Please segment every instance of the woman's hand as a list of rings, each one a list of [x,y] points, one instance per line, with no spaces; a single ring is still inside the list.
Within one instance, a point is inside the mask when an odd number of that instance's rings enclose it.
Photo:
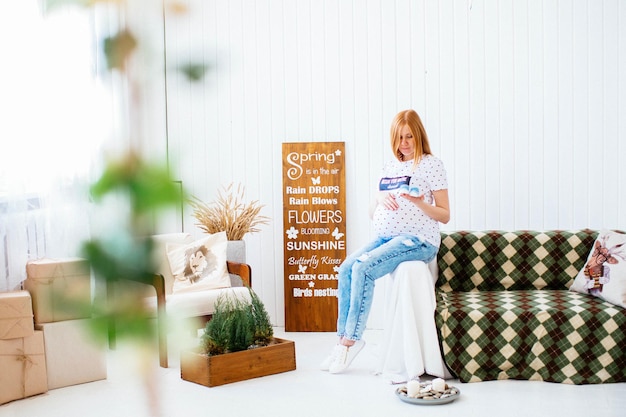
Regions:
[[[446,224],[450,219],[449,199],[447,188],[441,190],[433,191],[434,205],[426,202],[423,194],[415,197],[408,194],[401,194],[400,197],[406,199],[416,205],[428,216],[437,221]],[[397,210],[399,206],[394,193],[384,192],[379,192],[370,208],[370,218],[372,218],[376,206],[380,205],[388,210]]]
[[[370,205],[369,214],[371,219],[373,219],[374,213],[376,209],[379,205],[388,210],[398,210],[399,206],[394,195],[388,192],[378,192]]]
[[[411,195],[407,193],[403,193],[399,195],[401,196],[401,197],[419,206],[419,205],[418,201],[424,201],[424,194],[422,194],[418,196],[411,196]]]
[[[396,200],[396,195],[392,193],[385,192],[379,194],[377,200],[379,205],[383,206],[385,209],[390,210],[396,210],[399,208],[399,204]]]
[[[440,190],[434,191],[433,190],[434,206],[424,201],[424,195],[422,195],[415,197],[408,194],[401,194],[401,196],[415,204],[426,214],[433,219],[444,224],[450,220],[450,215],[448,191],[447,189]]]

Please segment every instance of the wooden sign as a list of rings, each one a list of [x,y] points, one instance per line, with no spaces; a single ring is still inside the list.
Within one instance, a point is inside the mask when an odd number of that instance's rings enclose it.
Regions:
[[[344,142],[303,142],[299,143],[283,143],[283,195],[285,331],[336,331],[338,268],[346,256],[346,226],[345,211],[346,203]]]

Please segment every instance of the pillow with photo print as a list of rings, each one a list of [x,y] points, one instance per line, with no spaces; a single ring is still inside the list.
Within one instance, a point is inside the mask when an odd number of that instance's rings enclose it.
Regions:
[[[596,296],[616,305],[626,308],[626,234],[603,230],[599,234],[594,243],[583,269],[579,272],[569,290],[590,294]]]
[[[227,242],[226,232],[219,232],[188,244],[167,244],[167,251],[168,257],[174,278],[172,293],[189,292],[230,287],[231,283],[226,264]]]

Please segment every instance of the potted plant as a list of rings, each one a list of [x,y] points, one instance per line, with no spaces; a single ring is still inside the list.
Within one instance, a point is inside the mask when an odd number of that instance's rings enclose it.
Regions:
[[[211,234],[218,232],[225,231],[229,242],[227,259],[239,262],[245,263],[245,243],[243,239],[246,234],[260,231],[257,227],[268,223],[269,218],[259,213],[264,206],[255,201],[245,202],[245,188],[240,184],[236,186],[232,183],[219,190],[217,199],[210,203],[206,203],[194,196],[188,201],[193,210],[193,215],[197,221],[196,225],[205,232]]]
[[[249,300],[223,295],[218,299],[212,319],[207,323],[198,347],[193,350],[182,350],[181,355],[181,379],[210,387],[288,371],[296,369],[294,342],[274,337],[273,330],[268,314],[262,302],[252,289],[248,287],[250,296]]]

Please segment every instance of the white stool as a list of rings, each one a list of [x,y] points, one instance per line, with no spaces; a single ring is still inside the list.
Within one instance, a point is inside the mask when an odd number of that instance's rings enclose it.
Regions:
[[[434,316],[436,303],[434,286],[437,278],[437,265],[435,259],[428,265],[421,261],[402,262],[388,277],[383,338],[380,345],[379,360],[376,372],[396,383],[402,383],[424,374],[444,378],[451,378],[440,352]]]

